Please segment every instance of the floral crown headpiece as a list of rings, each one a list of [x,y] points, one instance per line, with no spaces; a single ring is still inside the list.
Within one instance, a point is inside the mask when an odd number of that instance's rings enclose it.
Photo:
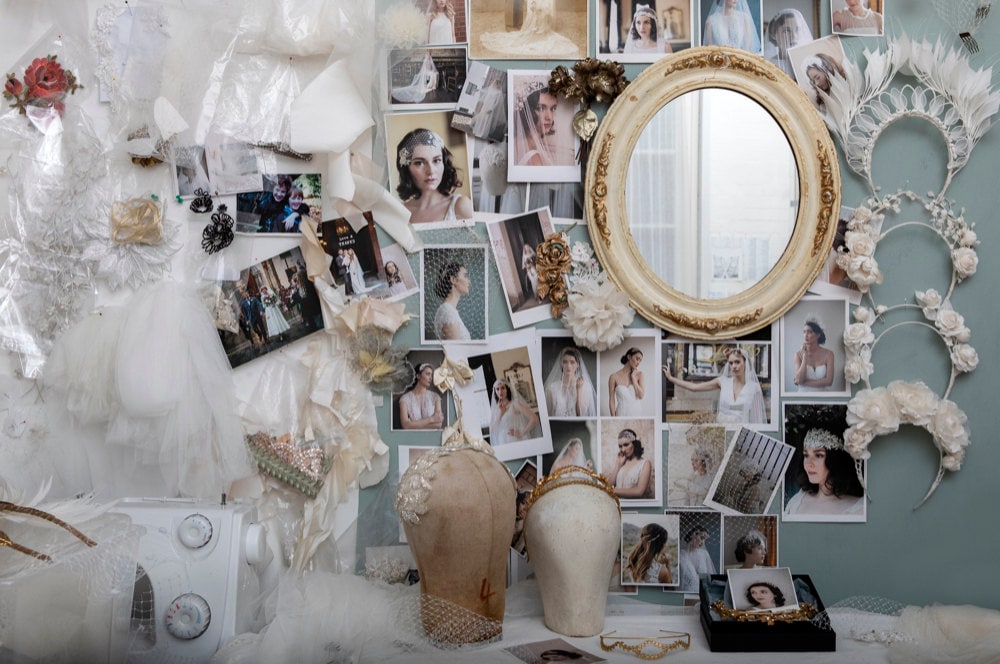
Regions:
[[[627,440],[629,442],[633,442],[638,439],[637,435],[633,430],[629,429],[622,429],[618,435],[618,438]]]
[[[805,323],[812,323],[819,327],[820,329],[825,330],[825,326],[821,318],[814,315],[810,315],[805,319]]]
[[[809,430],[806,434],[803,443],[804,449],[823,449],[832,450],[843,449],[844,445],[843,439],[824,429],[815,428]]]
[[[423,145],[430,146],[441,150],[443,154],[445,147],[443,139],[436,133],[429,130],[425,130],[426,133],[421,132],[412,137],[400,148],[397,156],[397,160],[399,167],[406,167],[410,165],[415,147]]]
[[[651,16],[655,20],[656,16],[656,12],[650,5],[646,4],[637,4],[634,15],[633,20],[641,14],[647,14]]]
[[[548,81],[543,79],[531,79],[522,83],[519,88],[517,107],[519,111],[524,111],[528,106],[528,98],[532,95],[539,91],[548,90]]]

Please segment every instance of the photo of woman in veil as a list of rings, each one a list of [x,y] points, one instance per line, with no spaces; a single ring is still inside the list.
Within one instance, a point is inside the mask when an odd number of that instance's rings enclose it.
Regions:
[[[746,0],[713,0],[704,24],[703,45],[730,46],[754,53],[761,53],[760,30],[756,23]]]
[[[721,375],[706,381],[698,382],[683,379],[672,374],[668,365],[662,366],[662,372],[666,379],[675,385],[693,392],[701,392],[719,390],[719,394],[716,412],[716,422],[734,424],[765,424],[769,422],[766,410],[763,392],[748,352],[742,348],[732,348],[726,354],[726,364]]]
[[[572,126],[574,108],[565,100],[560,100],[548,87],[548,75],[541,75],[536,71],[519,70],[508,72],[508,88],[511,92],[510,128],[508,180],[512,182],[580,182],[580,170],[577,165],[576,136]]]
[[[766,34],[767,40],[764,46],[764,57],[775,64],[795,80],[795,72],[788,51],[792,48],[813,42],[813,35],[805,18],[799,10],[792,8],[787,8],[779,11],[768,21]]]
[[[574,346],[566,346],[559,354],[545,382],[545,393],[550,417],[591,417],[597,415],[597,402],[595,389],[581,351]]]
[[[498,379],[493,384],[490,423],[490,444],[494,446],[537,438],[542,435],[538,416],[519,395],[516,391],[512,390],[508,382],[502,379]]]

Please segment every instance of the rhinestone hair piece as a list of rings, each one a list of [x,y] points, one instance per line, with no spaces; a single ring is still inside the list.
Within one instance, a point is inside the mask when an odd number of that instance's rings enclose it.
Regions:
[[[399,167],[405,167],[409,166],[412,160],[414,151],[417,146],[425,145],[439,149],[443,152],[446,146],[442,138],[436,133],[430,130],[425,130],[426,134],[413,135],[404,146],[399,149],[397,159]]]
[[[830,450],[843,449],[844,445],[843,439],[824,429],[815,428],[809,430],[806,434],[803,443],[804,449],[819,449],[821,448]]]

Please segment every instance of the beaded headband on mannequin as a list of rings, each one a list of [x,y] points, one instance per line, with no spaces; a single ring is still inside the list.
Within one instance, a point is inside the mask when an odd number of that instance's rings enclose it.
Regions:
[[[804,449],[826,449],[830,450],[843,449],[844,445],[843,439],[824,429],[815,428],[809,430],[806,434],[803,443]]]

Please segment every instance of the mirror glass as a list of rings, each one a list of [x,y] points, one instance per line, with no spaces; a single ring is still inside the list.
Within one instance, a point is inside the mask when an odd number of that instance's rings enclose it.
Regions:
[[[751,288],[777,264],[792,235],[799,208],[798,171],[791,145],[776,120],[763,106],[741,93],[726,89],[703,88],[677,96],[655,113],[640,134],[628,164],[625,193],[627,220],[636,245],[648,265],[664,282],[680,292],[701,299],[724,299]]]

